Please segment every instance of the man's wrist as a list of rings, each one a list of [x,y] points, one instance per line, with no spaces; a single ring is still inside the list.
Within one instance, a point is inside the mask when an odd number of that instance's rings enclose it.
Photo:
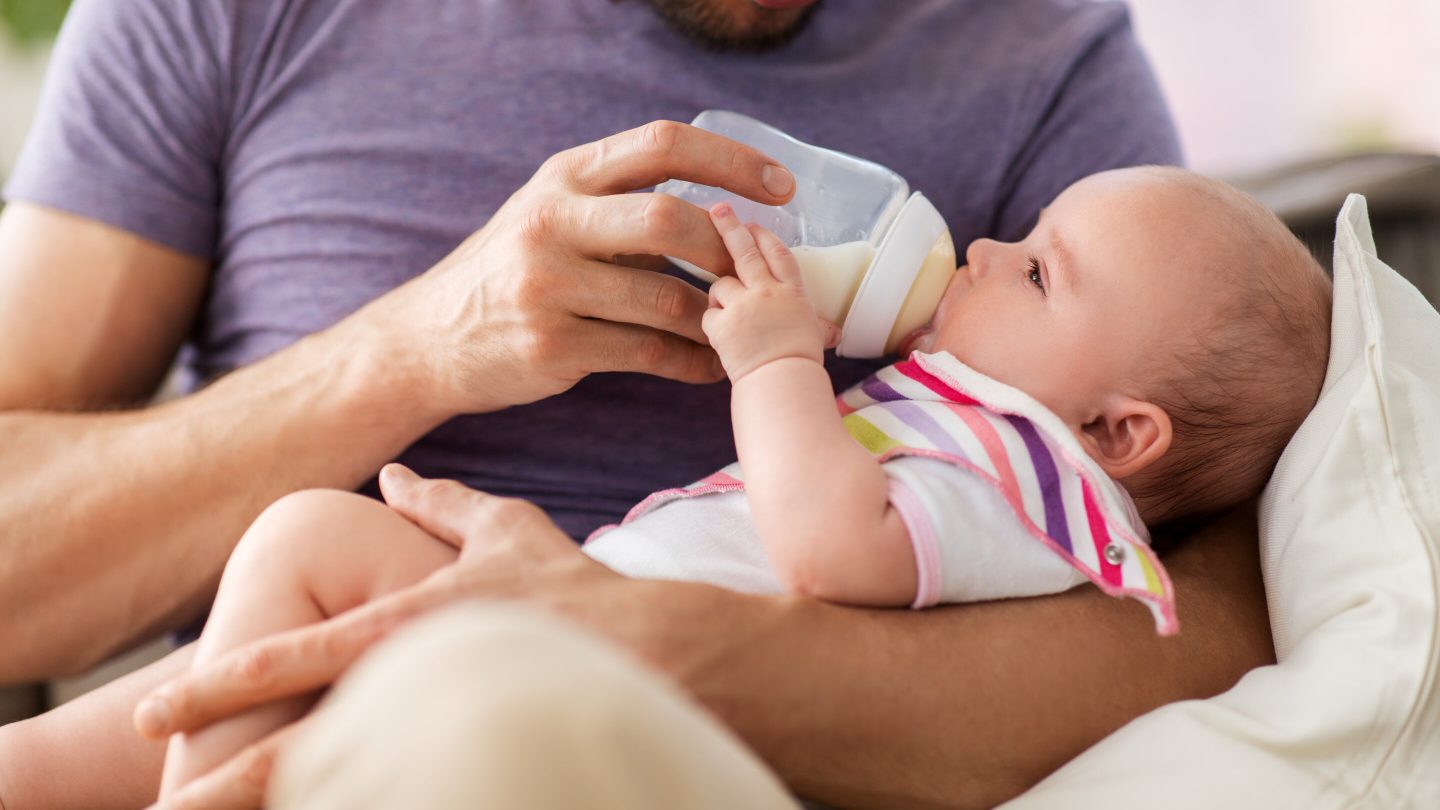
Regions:
[[[430,366],[432,353],[396,334],[384,325],[361,319],[357,315],[311,337],[317,355],[311,362],[331,364],[339,373],[336,383],[340,400],[356,413],[358,423],[369,419],[382,420],[397,426],[406,422],[417,438],[461,412],[435,384],[437,375]]]

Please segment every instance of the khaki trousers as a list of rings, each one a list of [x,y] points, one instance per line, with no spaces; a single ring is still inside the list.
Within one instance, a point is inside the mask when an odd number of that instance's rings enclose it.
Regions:
[[[323,703],[309,727],[278,763],[269,806],[301,810],[514,808],[518,810],[645,810],[649,808],[800,810],[776,776],[732,734],[671,684],[609,644],[560,620],[515,606],[459,605],[420,622],[369,654]]]

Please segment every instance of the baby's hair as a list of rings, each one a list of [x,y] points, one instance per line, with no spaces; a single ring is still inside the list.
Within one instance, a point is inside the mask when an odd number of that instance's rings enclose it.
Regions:
[[[1328,276],[1305,247],[1272,212],[1252,198],[1227,184],[1178,169],[1153,167],[1159,177],[1199,195],[1219,214],[1215,232],[1207,234],[1211,252],[1199,258],[1206,271],[1221,274],[1224,289],[1215,305],[1163,359],[1170,371],[1157,374],[1163,383],[1150,399],[1171,418],[1173,433],[1171,447],[1152,474],[1132,488],[1132,494],[1149,500],[1166,521],[1214,512],[1260,494],[1284,448],[1317,399],[1328,360],[1331,286]]]

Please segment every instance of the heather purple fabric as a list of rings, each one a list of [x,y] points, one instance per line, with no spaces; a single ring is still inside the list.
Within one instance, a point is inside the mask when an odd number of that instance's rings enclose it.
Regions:
[[[1079,177],[1110,167],[1179,160],[1172,125],[1122,5],[1081,0],[825,0],[800,36],[782,50],[757,56],[705,52],[674,32],[641,0],[77,0],[58,45],[38,120],[5,196],[76,212],[213,261],[210,295],[183,358],[193,386],[282,348],[426,269],[476,228],[554,152],[659,118],[688,120],[704,108],[736,109],[808,140],[890,165],[938,204],[960,245],[980,236],[1016,237],[1057,192]],[[402,458],[425,475],[453,477],[486,491],[534,499],[576,537],[616,518],[649,491],[690,481],[734,459],[726,385],[693,387],[636,375],[592,375],[562,397],[505,412],[456,419],[419,441]],[[838,387],[860,380],[875,364],[831,361]]]

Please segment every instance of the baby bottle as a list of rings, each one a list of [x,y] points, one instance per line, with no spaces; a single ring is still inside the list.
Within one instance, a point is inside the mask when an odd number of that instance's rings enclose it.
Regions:
[[[910,193],[907,181],[886,167],[848,154],[807,144],[750,117],[729,111],[707,110],[695,117],[693,125],[759,149],[785,166],[795,176],[796,192],[785,206],[766,206],[714,187],[673,180],[660,184],[655,191],[670,194],[707,209],[719,202],[731,203],[741,221],[753,221],[769,229],[791,248],[801,269],[804,285],[818,315],[842,328],[836,352],[843,357],[872,358],[894,353],[906,337],[929,322],[956,267],[955,249],[946,224],[936,208],[920,192]],[[713,282],[717,277],[689,263],[671,258],[675,264],[702,281]]]

